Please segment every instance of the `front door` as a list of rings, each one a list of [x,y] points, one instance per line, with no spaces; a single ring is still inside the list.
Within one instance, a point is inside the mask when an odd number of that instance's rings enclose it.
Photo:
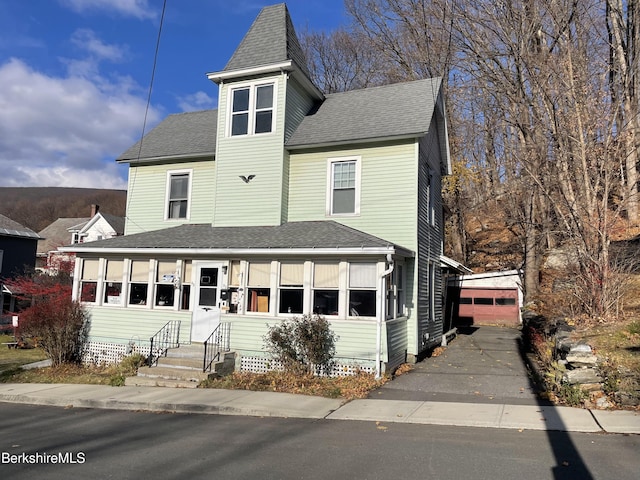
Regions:
[[[207,262],[198,264],[196,268],[196,281],[195,304],[192,322],[191,337],[191,342],[204,342],[210,335],[218,325],[220,320],[220,291],[222,283],[222,263]]]

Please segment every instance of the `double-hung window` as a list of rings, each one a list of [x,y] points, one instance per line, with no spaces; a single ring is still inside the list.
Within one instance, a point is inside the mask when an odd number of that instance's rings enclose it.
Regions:
[[[124,261],[122,260],[108,260],[106,269],[104,293],[104,303],[112,305],[122,305],[122,284]]]
[[[304,263],[299,262],[293,263],[281,263],[280,266],[279,313],[292,313],[299,314],[303,312],[303,303],[304,291],[303,287],[304,271]]]
[[[248,135],[264,133],[269,133],[273,131],[274,95],[274,84],[266,84],[252,85],[231,90],[231,121],[230,136]]]
[[[129,305],[147,305],[149,286],[149,260],[131,260],[131,269],[129,279]]]
[[[174,306],[175,288],[174,281],[176,277],[176,261],[159,260],[157,264],[155,279],[156,284],[155,303],[156,306]]]
[[[339,281],[339,265],[336,261],[335,263],[314,263],[313,290],[313,312],[320,315],[338,315]]]
[[[166,219],[185,219],[189,218],[189,200],[191,177],[191,171],[175,171],[168,172],[167,187],[167,204]]]
[[[97,288],[97,282],[99,274],[99,259],[84,259],[82,268],[80,299],[83,302],[96,302]]]
[[[359,158],[349,158],[347,159],[330,159],[329,163],[327,201],[327,215],[348,215],[359,214],[360,206],[360,162]]]
[[[349,294],[349,316],[376,316],[376,293],[377,265],[374,263],[351,263],[349,266]]]
[[[250,312],[269,312],[270,292],[271,262],[251,262],[249,265],[248,288],[248,301],[247,310]]]

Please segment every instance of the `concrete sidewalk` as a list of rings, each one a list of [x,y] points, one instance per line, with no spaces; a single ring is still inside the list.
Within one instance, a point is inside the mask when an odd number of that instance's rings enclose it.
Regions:
[[[188,389],[153,387],[114,387],[98,385],[56,384],[0,384],[0,402],[18,403],[64,407],[113,409],[140,411],[163,411],[202,414],[239,415],[270,417],[373,421],[382,422],[501,428],[524,430],[552,430],[572,432],[596,432],[640,434],[640,412],[588,410],[566,407],[523,405],[367,399],[345,403],[340,400],[282,393],[205,389]]]

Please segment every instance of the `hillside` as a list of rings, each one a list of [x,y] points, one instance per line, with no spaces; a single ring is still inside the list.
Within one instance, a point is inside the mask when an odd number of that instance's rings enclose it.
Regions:
[[[126,190],[120,190],[51,187],[0,187],[0,213],[25,226],[37,232],[43,229],[58,218],[71,217],[90,217],[91,204],[98,204],[102,212],[124,217],[126,208]]]

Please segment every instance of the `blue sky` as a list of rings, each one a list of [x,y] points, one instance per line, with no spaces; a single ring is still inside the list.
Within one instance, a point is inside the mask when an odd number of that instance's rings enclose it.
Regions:
[[[139,139],[142,129],[163,0],[0,0],[0,173],[0,186],[54,186],[96,188],[126,188],[126,168],[115,164],[115,158]],[[217,86],[206,78],[206,74],[223,68],[262,7],[279,1],[241,0],[167,0],[167,3],[146,132],[168,114],[217,107]],[[296,30],[331,31],[346,22],[342,0],[289,0],[287,4]]]

